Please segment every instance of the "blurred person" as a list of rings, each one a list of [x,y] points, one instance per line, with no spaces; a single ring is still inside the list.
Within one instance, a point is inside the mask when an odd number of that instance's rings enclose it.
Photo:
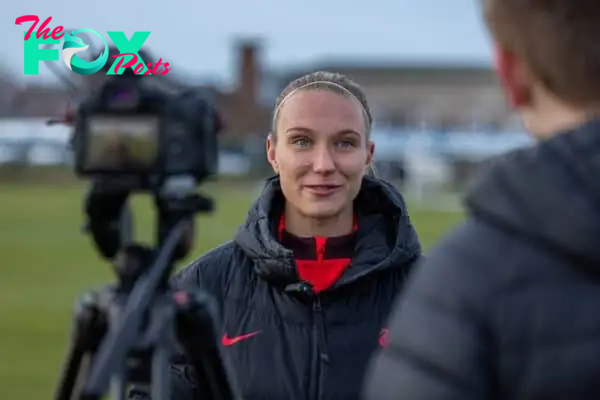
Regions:
[[[358,85],[342,75],[325,72],[315,72],[293,81],[283,90],[276,103],[273,120],[273,130],[266,142],[267,158],[276,175],[268,181],[233,240],[209,252],[173,277],[174,287],[205,290],[214,296],[219,305],[224,356],[244,399],[285,399],[289,400],[358,399],[368,360],[381,341],[380,336],[396,295],[402,288],[406,274],[421,254],[420,242],[408,216],[403,198],[390,184],[365,174],[373,161],[374,145],[370,140],[371,114],[364,94]],[[181,400],[198,398],[202,383],[191,381],[190,366],[175,365],[175,398]]]
[[[511,107],[519,113],[528,132],[539,140],[535,147],[515,151],[499,159],[477,179],[466,197],[467,221],[445,238],[414,271],[391,316],[388,347],[376,356],[367,374],[366,398],[375,400],[398,399],[600,399],[600,188],[600,3],[596,0],[486,0],[484,4],[485,16],[493,38],[496,69]]]

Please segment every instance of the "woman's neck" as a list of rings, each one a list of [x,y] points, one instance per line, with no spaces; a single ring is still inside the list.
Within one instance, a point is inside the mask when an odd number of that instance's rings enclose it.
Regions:
[[[354,218],[353,211],[351,207],[334,216],[326,218],[312,218],[301,214],[298,210],[286,204],[285,217],[285,230],[291,234],[300,237],[312,237],[316,236],[329,237],[333,237],[344,236],[353,232]]]

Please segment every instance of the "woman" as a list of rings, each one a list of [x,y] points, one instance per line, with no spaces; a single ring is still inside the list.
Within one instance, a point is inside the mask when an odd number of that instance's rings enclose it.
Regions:
[[[403,198],[391,185],[365,175],[373,160],[374,146],[369,140],[372,118],[365,96],[356,84],[342,75],[317,71],[291,82],[277,100],[273,121],[273,130],[267,141],[267,158],[277,176],[270,179],[233,240],[209,252],[177,275],[174,282],[177,287],[204,289],[214,296],[219,305],[223,351],[244,399],[349,399],[358,398],[365,368],[374,350],[385,343],[386,320],[394,299],[401,289],[407,273],[421,254],[418,238],[409,220]],[[183,378],[179,383],[177,398],[195,398],[193,384]],[[184,376],[191,376],[182,368],[174,368]]]

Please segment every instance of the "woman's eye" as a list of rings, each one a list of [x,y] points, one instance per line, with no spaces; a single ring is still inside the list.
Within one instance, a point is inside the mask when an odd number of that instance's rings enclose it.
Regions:
[[[353,141],[345,140],[344,140],[337,142],[337,144],[340,147],[344,148],[355,147],[355,145]]]
[[[310,140],[309,140],[305,138],[298,138],[293,141],[293,144],[299,147],[308,147],[310,144]]]

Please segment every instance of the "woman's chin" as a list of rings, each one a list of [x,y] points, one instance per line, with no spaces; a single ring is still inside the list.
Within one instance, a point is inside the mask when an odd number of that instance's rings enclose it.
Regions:
[[[319,202],[316,204],[311,204],[304,207],[300,210],[303,215],[310,218],[321,219],[325,219],[335,217],[341,213],[343,209],[343,205],[331,202]]]

